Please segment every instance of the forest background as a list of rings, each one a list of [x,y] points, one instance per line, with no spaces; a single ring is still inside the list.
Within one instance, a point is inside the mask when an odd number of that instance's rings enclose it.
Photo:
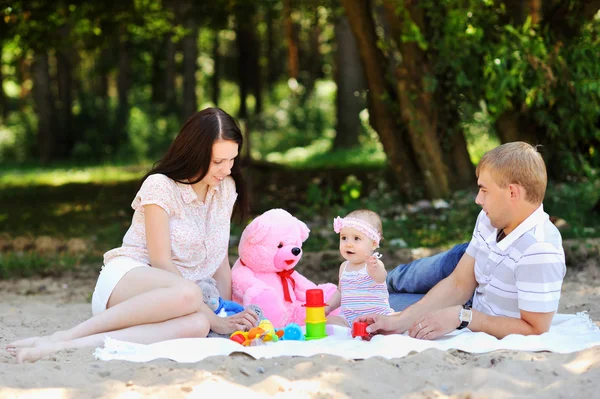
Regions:
[[[443,248],[469,240],[479,207],[473,202],[477,191],[474,167],[484,152],[504,142],[520,140],[539,145],[548,167],[549,188],[543,205],[567,239],[579,240],[584,248],[600,231],[600,1],[568,0],[323,0],[238,0],[0,1],[0,278],[53,275],[84,268],[99,269],[103,252],[119,245],[132,217],[131,203],[144,173],[159,159],[188,115],[207,106],[218,106],[239,119],[247,144],[240,157],[251,185],[253,216],[273,207],[284,207],[312,228],[304,252],[334,251],[331,259],[316,265],[325,269],[339,262],[331,220],[361,206],[378,211],[384,220],[384,250],[390,253],[420,247]],[[242,230],[249,219],[232,225],[232,255]]]

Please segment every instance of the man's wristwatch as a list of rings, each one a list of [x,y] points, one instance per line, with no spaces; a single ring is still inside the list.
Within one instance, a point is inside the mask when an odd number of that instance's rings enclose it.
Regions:
[[[469,325],[472,320],[472,311],[470,306],[463,305],[463,307],[461,308],[458,316],[461,323],[457,328],[457,330],[461,330],[465,328]]]

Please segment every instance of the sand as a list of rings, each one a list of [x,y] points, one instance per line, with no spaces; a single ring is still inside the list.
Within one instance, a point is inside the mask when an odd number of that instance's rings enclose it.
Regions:
[[[139,398],[144,397],[207,398],[209,394],[242,399],[268,396],[302,398],[466,398],[567,397],[588,398],[597,397],[600,389],[600,346],[572,354],[538,353],[503,351],[475,355],[454,350],[446,352],[433,349],[392,360],[374,358],[358,361],[349,361],[333,356],[315,356],[308,358],[281,357],[272,359],[256,360],[243,355],[213,357],[194,364],[179,364],[165,359],[141,364],[122,361],[103,362],[93,359],[91,348],[60,353],[31,364],[16,364],[13,357],[4,350],[5,345],[16,338],[50,333],[59,328],[67,328],[91,315],[89,300],[95,280],[93,275],[49,279],[36,279],[0,282],[0,349],[0,398]],[[600,321],[600,269],[595,265],[581,271],[569,271],[563,287],[560,313],[572,313],[587,310],[596,324]]]

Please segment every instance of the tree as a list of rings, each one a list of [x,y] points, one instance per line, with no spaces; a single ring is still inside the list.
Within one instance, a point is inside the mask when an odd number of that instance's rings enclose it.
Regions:
[[[297,32],[292,17],[292,13],[291,0],[283,0],[283,15],[285,34],[288,50],[288,78],[298,79],[299,75],[299,48]]]
[[[435,198],[448,196],[450,189],[447,171],[443,161],[442,150],[438,136],[436,108],[434,90],[427,85],[432,73],[432,67],[418,38],[411,40],[403,39],[417,28],[419,32],[425,31],[425,11],[416,1],[405,0],[403,5],[400,1],[386,0],[384,4],[394,40],[402,56],[402,60],[395,69],[395,76],[401,117],[407,129],[419,167],[423,175],[426,188],[429,195]]]
[[[593,155],[600,144],[597,138],[600,133],[598,112],[600,91],[593,82],[600,72],[600,44],[592,39],[600,30],[600,23],[593,18],[600,6],[600,1],[563,1],[553,0],[520,2],[512,0],[506,1],[507,13],[502,16],[503,29],[499,29],[488,52],[486,70],[486,99],[492,112],[498,136],[502,142],[521,140],[534,144],[542,144],[549,175],[552,179],[561,179],[570,174],[583,174],[590,166],[599,166]]]
[[[365,88],[365,79],[355,38],[346,17],[342,15],[336,20],[335,27],[336,53],[335,60],[335,79],[337,87],[336,100],[336,113],[337,117],[336,134],[333,144],[333,149],[356,147],[359,143],[358,139],[362,128],[359,113],[366,107],[363,95]]]
[[[33,71],[33,77],[34,85],[33,89],[36,112],[38,116],[38,149],[41,162],[46,163],[52,160],[55,156],[56,142],[56,130],[54,102],[51,94],[48,55],[45,51],[38,50],[34,56]]]
[[[182,108],[184,120],[191,116],[198,109],[196,91],[197,80],[196,77],[197,66],[196,62],[198,57],[198,45],[197,41],[198,35],[198,27],[193,9],[194,5],[192,0],[185,0],[180,3],[179,13],[179,18],[183,21],[183,25],[186,30],[186,34],[182,40],[183,56],[183,103]]]
[[[377,44],[378,40],[371,12],[371,2],[367,0],[341,0],[342,4],[358,45],[359,52],[369,89],[367,100],[370,122],[379,135],[388,159],[389,165],[393,172],[401,191],[408,195],[414,195],[414,189],[419,186],[418,182],[422,176],[416,164],[408,143],[406,130],[398,121],[391,106],[395,103],[395,92],[386,79],[386,59]]]

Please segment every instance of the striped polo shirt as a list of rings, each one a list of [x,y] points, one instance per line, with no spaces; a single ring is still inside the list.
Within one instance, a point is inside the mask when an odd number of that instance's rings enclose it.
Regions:
[[[542,205],[513,231],[497,243],[498,230],[492,226],[488,217],[483,211],[479,214],[472,238],[466,252],[475,259],[474,273],[478,285],[473,296],[473,308],[486,314],[519,318],[520,310],[543,313],[557,311],[562,283],[566,271],[565,258],[561,236],[557,228],[550,221]]]

